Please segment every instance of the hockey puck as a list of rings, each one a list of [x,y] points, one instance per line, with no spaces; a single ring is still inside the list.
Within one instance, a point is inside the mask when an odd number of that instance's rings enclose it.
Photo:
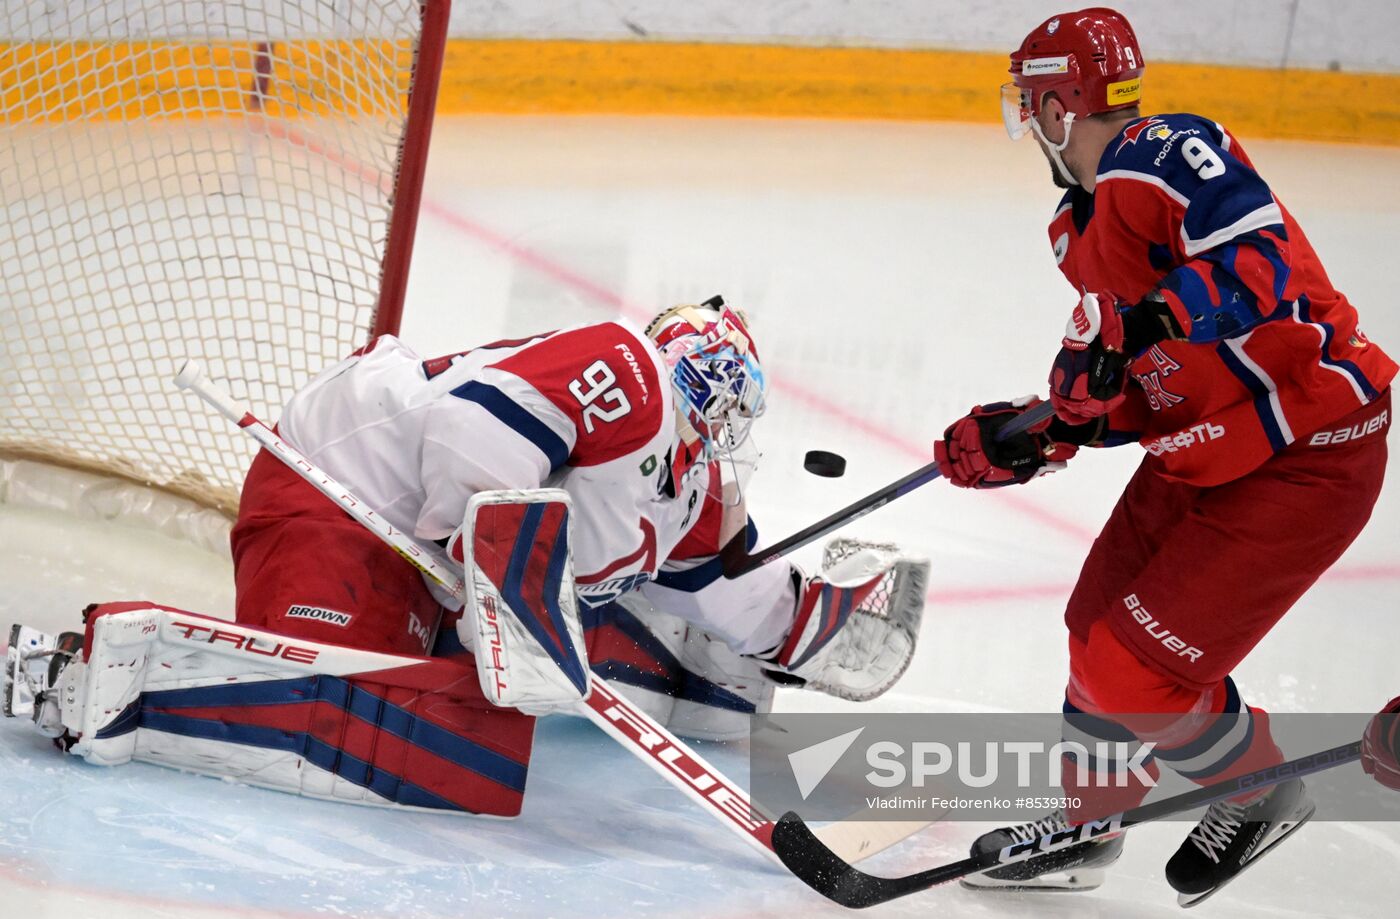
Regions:
[[[815,450],[806,452],[804,460],[804,469],[808,472],[818,476],[833,478],[840,477],[844,474],[846,467],[846,460],[842,456],[828,451]]]

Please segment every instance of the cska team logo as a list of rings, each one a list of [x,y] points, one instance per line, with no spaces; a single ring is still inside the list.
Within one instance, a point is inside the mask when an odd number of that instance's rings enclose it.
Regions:
[[[1158,139],[1164,136],[1161,132],[1166,126],[1159,117],[1153,116],[1152,117],[1139,121],[1128,127],[1123,133],[1123,139],[1115,151],[1115,155],[1129,144],[1136,144],[1138,139],[1146,132],[1149,139]]]

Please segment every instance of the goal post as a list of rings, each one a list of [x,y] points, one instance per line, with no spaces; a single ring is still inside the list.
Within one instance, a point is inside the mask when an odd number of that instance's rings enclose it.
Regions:
[[[407,109],[404,140],[395,183],[395,197],[381,276],[381,287],[372,324],[373,334],[397,333],[400,327],[410,265],[420,206],[438,86],[444,60],[451,0],[423,3],[423,30],[417,52],[414,72],[421,75],[412,88]]]
[[[447,31],[449,0],[87,0],[79,5],[13,0],[0,6],[0,445],[0,501],[8,493],[20,461],[84,470],[163,490],[229,517],[252,452],[246,442],[169,382],[183,357],[196,357],[258,412],[274,418],[291,393],[324,367],[400,323]]]

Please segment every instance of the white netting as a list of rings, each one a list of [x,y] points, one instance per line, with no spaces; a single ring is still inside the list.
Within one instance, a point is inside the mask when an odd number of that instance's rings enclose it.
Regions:
[[[254,444],[169,382],[184,355],[194,356],[260,415],[272,421],[292,389],[366,340],[374,321],[423,13],[419,0],[247,0],[235,4],[184,0],[8,0],[0,6],[0,434],[0,453],[105,470],[183,493],[229,512]]]
[[[867,540],[854,537],[840,536],[830,540],[823,548],[821,571],[828,572],[839,563],[864,550],[871,549],[886,553],[893,557],[901,556],[901,550],[897,543]],[[888,614],[894,587],[895,571],[892,567],[883,576],[879,584],[855,610],[873,615],[884,616]]]

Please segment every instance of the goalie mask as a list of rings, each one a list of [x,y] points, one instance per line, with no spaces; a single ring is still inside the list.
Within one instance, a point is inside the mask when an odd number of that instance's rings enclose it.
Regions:
[[[679,494],[682,481],[691,468],[715,459],[728,460],[737,483],[740,479],[739,466],[752,464],[750,438],[752,424],[766,408],[766,380],[743,314],[725,306],[718,295],[699,306],[679,306],[661,313],[647,327],[646,333],[656,344],[669,373],[674,397],[678,440],[672,452],[668,492]]]

